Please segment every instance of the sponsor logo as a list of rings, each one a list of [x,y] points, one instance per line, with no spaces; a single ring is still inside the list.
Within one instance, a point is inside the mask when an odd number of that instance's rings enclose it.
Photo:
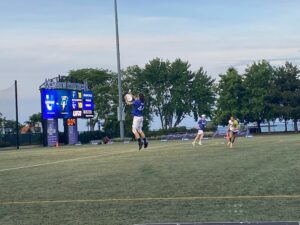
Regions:
[[[82,115],[82,111],[73,111],[73,116],[76,117],[81,117]]]

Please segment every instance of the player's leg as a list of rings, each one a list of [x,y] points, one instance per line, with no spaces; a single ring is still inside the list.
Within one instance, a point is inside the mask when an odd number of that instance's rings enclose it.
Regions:
[[[227,144],[228,145],[230,145],[230,130],[228,129],[226,134]]]
[[[231,142],[233,134],[234,133],[230,130],[228,134],[229,134],[229,135],[227,146],[228,144],[231,148],[232,143]]]
[[[140,128],[139,127],[139,117],[134,116],[133,120],[132,129],[133,134],[134,132],[135,137],[138,141],[139,150],[141,149],[143,144],[142,143],[141,138],[139,132],[138,132]]]
[[[145,135],[143,131],[141,129],[139,132],[140,136],[143,140],[144,146],[144,148],[147,148],[149,143],[147,140]]]
[[[205,133],[201,130],[199,137],[199,145],[202,145],[202,141],[204,134]]]
[[[234,141],[235,143],[236,136],[236,132],[233,132],[233,136],[231,142],[231,148],[232,148]]]
[[[193,142],[192,143],[193,146],[195,146],[195,144],[198,140],[200,136],[199,131],[198,132]]]
[[[138,117],[137,120],[137,130],[140,136],[140,139],[138,140],[139,142],[139,150],[141,149],[144,144],[144,148],[147,148],[148,146],[148,141],[146,139],[144,132],[142,131],[143,123],[143,117]]]
[[[139,126],[140,130],[140,134],[143,139],[144,144],[144,148],[147,148],[149,144],[149,142],[148,142],[146,137],[143,131],[142,132],[143,122],[143,116],[140,120],[140,128]]]
[[[234,147],[233,146],[234,140],[235,142],[235,136],[236,136],[235,132],[231,132],[232,134],[232,135],[230,143],[230,148]]]

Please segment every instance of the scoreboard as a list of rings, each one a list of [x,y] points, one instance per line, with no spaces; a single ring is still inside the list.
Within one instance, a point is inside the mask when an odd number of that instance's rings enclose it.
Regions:
[[[89,91],[68,90],[54,89],[41,89],[42,113],[43,119],[47,119],[62,118],[66,119],[73,118],[93,118],[94,114],[94,97],[93,92]]]

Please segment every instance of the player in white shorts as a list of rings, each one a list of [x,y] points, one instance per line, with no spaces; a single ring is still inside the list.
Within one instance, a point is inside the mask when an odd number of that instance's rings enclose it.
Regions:
[[[143,131],[142,130],[143,124],[143,120],[144,100],[144,96],[141,92],[137,97],[134,97],[134,100],[131,102],[127,102],[127,104],[131,104],[132,106],[132,111],[131,113],[133,117],[132,130],[133,134],[134,134],[136,139],[138,140],[139,150],[144,146],[144,148],[147,148],[148,146],[148,142]],[[143,138],[143,142],[142,140]]]
[[[204,134],[204,130],[206,126],[207,120],[206,122],[205,115],[203,114],[198,122],[198,132],[193,142],[192,143],[194,147],[197,140],[198,141],[199,145],[202,145],[202,141]]]

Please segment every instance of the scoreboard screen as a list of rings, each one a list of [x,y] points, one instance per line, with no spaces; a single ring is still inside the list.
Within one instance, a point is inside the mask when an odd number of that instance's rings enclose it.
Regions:
[[[94,97],[93,92],[89,91],[60,90],[50,89],[41,89],[42,111],[42,115],[43,119],[60,118],[66,118],[64,119],[73,118],[92,118],[94,115]]]

